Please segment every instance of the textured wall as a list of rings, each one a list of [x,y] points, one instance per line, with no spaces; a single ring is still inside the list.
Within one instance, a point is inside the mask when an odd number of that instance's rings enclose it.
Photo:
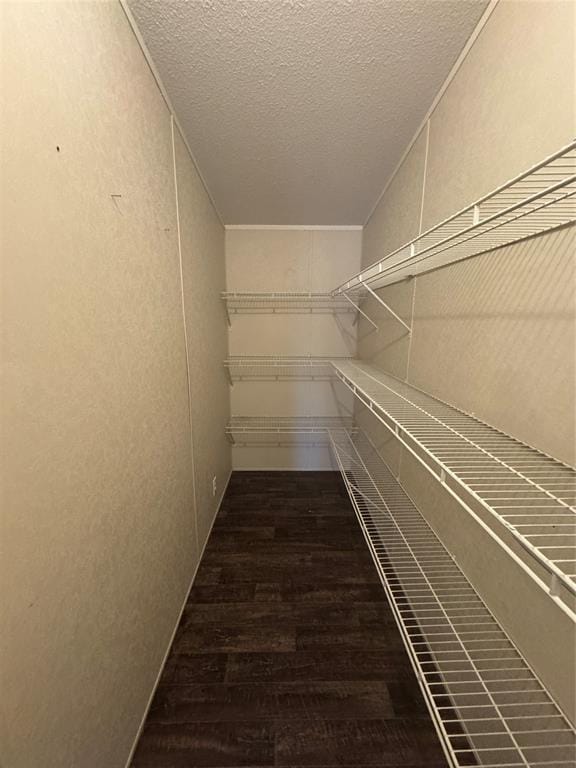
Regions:
[[[423,129],[380,199],[363,233],[362,258],[363,266],[370,265],[418,235],[423,201],[423,190],[427,143],[427,129]]]
[[[431,118],[423,224],[424,230],[485,194],[573,140],[576,131],[574,66],[576,26],[576,3],[572,0],[500,0]]]
[[[170,115],[119,4],[108,3],[2,3],[3,25],[2,97],[3,315],[3,503],[1,545],[2,703],[0,761],[7,768],[120,768],[125,764],[197,563],[195,514]],[[194,219],[210,233],[203,258],[221,259],[222,235],[199,192],[190,204],[199,206]],[[202,538],[213,511],[212,498],[200,511]],[[211,455],[225,481],[226,462]],[[182,177],[193,176],[178,152]],[[199,478],[199,502],[204,506],[203,478]],[[225,343],[224,323],[216,346]]]
[[[228,381],[222,362],[227,355],[227,326],[225,313],[219,294],[225,289],[224,230],[215,212],[177,128],[175,128],[175,154],[185,310],[190,378],[190,395],[199,546],[204,546],[217,509],[217,505],[227,483],[231,470],[230,448],[224,432],[229,416],[229,402]],[[213,495],[212,480],[216,476],[216,493]]]
[[[543,236],[382,289],[381,295],[400,316],[413,321],[412,337],[380,307],[372,307],[381,329],[374,333],[364,321],[359,328],[359,355],[386,370],[566,462],[575,463],[575,287],[574,272],[575,228]],[[378,204],[364,231],[363,264],[369,264],[469,203],[571,141],[575,131],[574,69],[565,65],[574,58],[574,2],[522,2],[500,1]],[[391,445],[389,435],[359,406],[358,419],[372,435],[406,487],[552,691],[571,714],[575,714],[572,678],[566,671],[573,661],[573,639],[563,616],[519,570],[501,558],[488,538],[466,519],[433,479],[420,471],[414,460]],[[530,615],[515,608],[530,603],[534,608]]]
[[[576,227],[548,234],[416,279],[416,295],[409,379],[415,385],[497,426],[504,431],[570,464],[576,464],[575,424],[576,418],[574,391],[576,376],[574,341],[576,337],[575,311],[576,301],[575,279]]]
[[[409,365],[411,382],[571,464],[575,461],[574,418],[559,418],[559,414],[574,414],[573,390],[574,352],[573,345],[574,297],[571,261],[574,236],[566,232],[549,235],[383,289],[382,296],[403,319],[414,317],[415,323],[411,342],[403,328],[376,304],[370,308],[381,329],[373,333],[365,322],[361,322],[359,352],[394,375],[405,378]],[[430,118],[429,131],[425,126],[365,227],[362,261],[366,266],[434,224],[570,141],[576,129],[574,106],[574,71],[564,63],[574,57],[575,2],[523,3],[505,0],[499,3]]]
[[[226,234],[227,291],[299,291],[326,292],[359,268],[362,232],[353,230],[299,230],[227,229]],[[233,315],[229,335],[230,355],[321,355],[354,356],[356,352],[356,330],[353,324],[353,315],[311,314],[263,314],[259,315]],[[331,416],[351,411],[353,403],[349,394],[333,388],[329,382],[269,382],[247,381],[235,383],[231,390],[231,408],[234,415],[286,416],[301,415]],[[328,448],[299,446],[267,448],[237,447],[232,450],[235,469],[267,468],[282,469],[332,469],[332,459]]]

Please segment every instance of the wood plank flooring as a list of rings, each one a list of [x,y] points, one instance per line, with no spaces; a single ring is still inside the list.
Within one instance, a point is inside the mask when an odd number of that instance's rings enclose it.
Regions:
[[[286,472],[234,472],[211,536],[133,760],[132,768],[271,768],[275,766],[425,768],[445,768],[446,763],[384,593],[338,473]]]

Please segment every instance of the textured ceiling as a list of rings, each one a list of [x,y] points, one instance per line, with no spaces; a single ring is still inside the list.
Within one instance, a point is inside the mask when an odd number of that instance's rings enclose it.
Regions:
[[[130,6],[219,211],[227,224],[362,224],[487,5],[487,0],[188,0],[129,0]]]

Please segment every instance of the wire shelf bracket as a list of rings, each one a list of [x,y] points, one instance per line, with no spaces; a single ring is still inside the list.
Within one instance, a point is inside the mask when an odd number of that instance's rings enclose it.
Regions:
[[[358,321],[358,314],[362,315],[373,327],[376,330],[378,330],[378,326],[360,307],[358,303],[351,299],[347,292],[343,292],[341,295],[345,298],[357,313],[354,319],[354,325],[356,325]]]
[[[390,306],[387,302],[372,289],[370,285],[360,280],[359,283],[360,291],[358,295],[358,303],[356,303],[347,295],[351,291],[358,291],[358,286],[351,289],[347,289],[342,291],[341,295],[347,298],[348,300],[364,318],[368,320],[375,329],[378,329],[377,324],[369,317],[367,313],[360,308],[359,301],[365,299],[369,295],[384,308],[387,312],[391,316],[406,329],[407,333],[411,334],[412,330],[411,326],[404,321]]]

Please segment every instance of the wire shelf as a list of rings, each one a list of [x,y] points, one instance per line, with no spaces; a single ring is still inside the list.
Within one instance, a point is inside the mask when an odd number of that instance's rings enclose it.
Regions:
[[[224,364],[228,372],[231,382],[248,379],[268,381],[297,380],[333,380],[336,375],[331,360],[336,359],[344,360],[349,358],[336,358],[317,356],[301,356],[287,357],[265,356],[234,356],[225,360]]]
[[[424,233],[366,268],[336,289],[333,294],[340,295],[371,283],[373,288],[381,287],[545,232],[576,221],[576,140],[519,176]]]
[[[450,764],[455,767],[476,765],[494,768],[575,767],[576,735],[570,724],[430,527],[398,483],[363,433],[352,434],[343,429],[330,431],[331,445],[361,526],[385,589],[409,655]]]
[[[226,428],[226,434],[231,443],[241,446],[251,445],[256,446],[268,445],[273,446],[279,446],[299,444],[314,445],[329,445],[329,429],[346,428],[352,429],[353,425],[352,417],[342,416],[328,416],[324,417],[308,416],[289,416],[283,417],[273,416],[233,416]]]
[[[228,292],[222,292],[221,297],[225,304],[228,314],[245,314],[292,313],[297,314],[308,313],[312,314],[341,313],[356,313],[356,308],[343,296],[334,296],[328,293],[292,292],[252,293]]]
[[[482,422],[360,361],[333,361],[337,376],[453,494],[466,504],[475,501],[489,514],[491,523],[497,526],[503,539],[508,532],[529,556],[527,564],[534,566],[536,562],[550,578],[549,587],[551,594],[562,597],[570,607],[576,592],[576,470],[528,446]]]

